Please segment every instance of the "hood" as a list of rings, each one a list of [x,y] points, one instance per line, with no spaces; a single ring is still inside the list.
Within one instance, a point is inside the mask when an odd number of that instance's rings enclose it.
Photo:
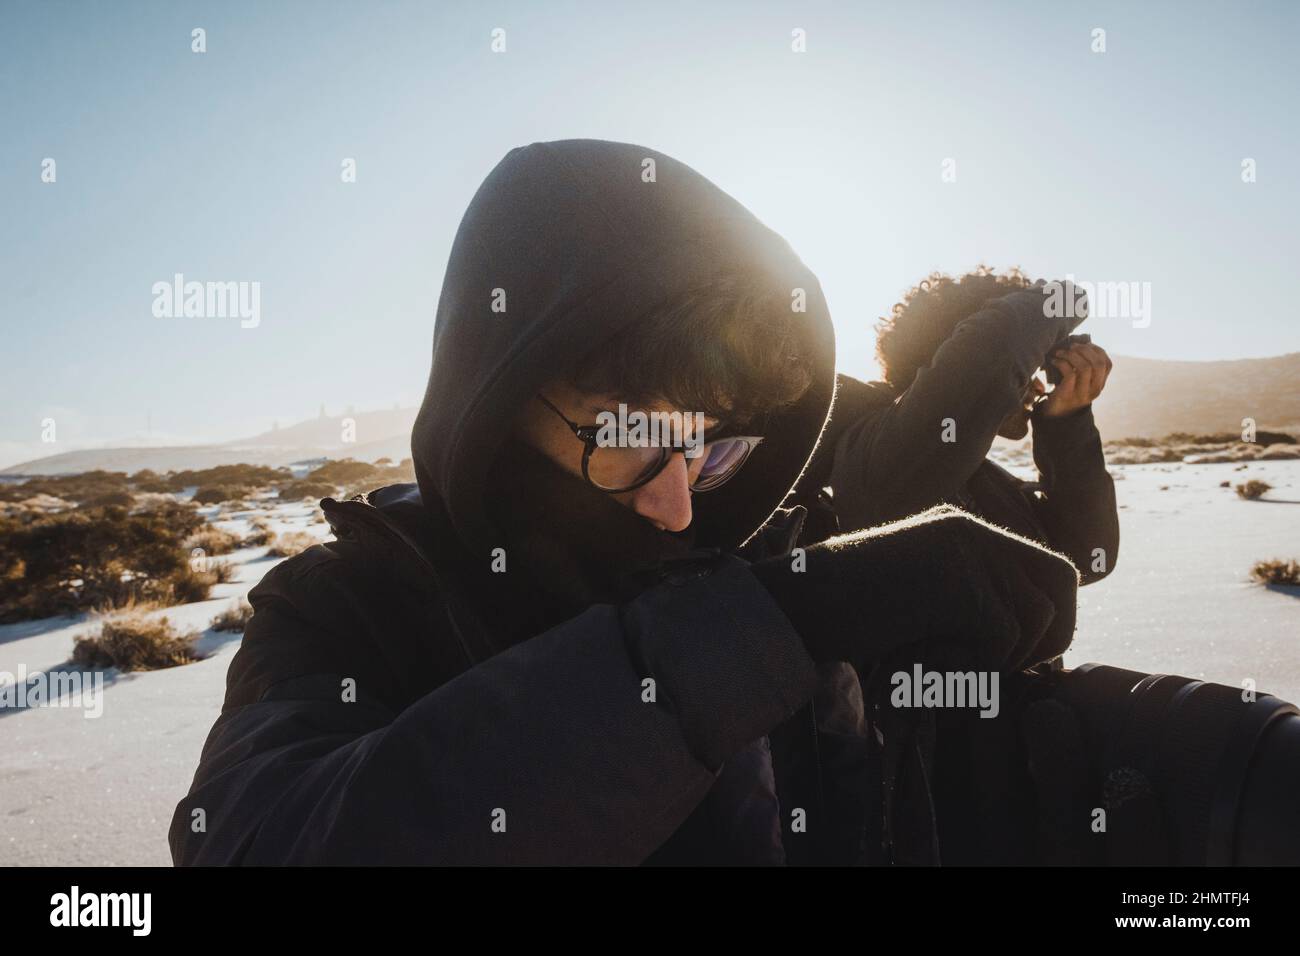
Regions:
[[[687,165],[649,148],[589,139],[530,144],[510,151],[478,189],[460,225],[452,247],[436,315],[431,375],[412,434],[412,456],[423,501],[440,502],[465,547],[485,556],[499,539],[490,502],[485,500],[486,477],[519,409],[551,376],[557,356],[590,351],[627,326],[725,271],[747,270],[807,293],[803,328],[814,369],[812,385],[799,402],[772,415],[763,431],[766,439],[739,474],[717,491],[693,498],[695,544],[732,550],[750,538],[766,521],[794,485],[817,444],[835,389],[833,332],[820,284],[784,241],[727,194]],[[654,160],[654,182],[642,181],[647,160]],[[504,311],[492,308],[504,294]]]

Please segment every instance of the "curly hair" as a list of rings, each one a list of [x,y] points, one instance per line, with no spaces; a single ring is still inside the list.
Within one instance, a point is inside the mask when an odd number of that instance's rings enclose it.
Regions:
[[[746,422],[798,401],[813,382],[812,360],[798,325],[801,316],[792,313],[788,294],[763,277],[727,273],[684,294],[668,306],[641,318],[592,353],[557,369],[564,380],[583,391],[618,395],[624,400],[636,403],[664,400],[673,405],[736,423]]]
[[[937,272],[931,274],[906,293],[902,301],[895,304],[889,317],[883,318],[875,325],[877,333],[876,356],[885,379],[897,392],[910,386],[919,370],[930,365],[938,349],[962,321],[980,310],[988,301],[1034,284],[1017,266],[1001,274],[981,263],[975,270],[955,279]]]

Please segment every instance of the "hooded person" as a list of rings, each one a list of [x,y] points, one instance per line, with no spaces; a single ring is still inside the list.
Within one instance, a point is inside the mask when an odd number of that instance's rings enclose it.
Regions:
[[[335,538],[275,566],[249,594],[255,612],[228,673],[225,701],[168,835],[174,862],[181,864],[438,864],[847,863],[861,860],[868,820],[868,738],[858,677],[917,647],[993,668],[1017,668],[1062,654],[1073,633],[1075,573],[1064,558],[947,508],[880,529],[816,543],[804,526],[804,507],[781,507],[814,453],[835,399],[834,336],[819,283],[781,238],[691,167],[643,146],[577,139],[513,149],[481,185],[458,227],[437,310],[430,382],[411,437],[417,483],[389,486],[350,500],[321,502]],[[570,398],[585,395],[698,415],[705,428],[638,455],[653,465],[629,492],[604,484],[596,465],[609,457]]]
[[[1120,533],[1116,498],[1091,403],[1102,393],[1112,365],[1107,353],[1085,336],[1070,336],[1087,315],[1086,297],[1069,282],[1055,283],[1074,308],[1045,310],[1044,288],[1015,270],[1002,274],[982,269],[954,279],[935,273],[918,285],[878,324],[877,359],[885,380],[868,384],[841,374],[836,398],[842,413],[823,436],[820,453],[800,481],[810,489],[825,484],[841,488],[835,512],[843,530],[875,526],[945,502],[1069,556],[1086,586],[1107,577],[1118,560]],[[1037,481],[1023,481],[987,456],[997,437],[1018,441],[1031,432]],[[1054,368],[1060,381],[1049,394],[1035,375],[1040,366]]]

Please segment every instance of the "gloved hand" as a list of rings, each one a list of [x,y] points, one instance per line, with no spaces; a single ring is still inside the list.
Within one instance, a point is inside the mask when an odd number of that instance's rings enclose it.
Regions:
[[[790,554],[752,564],[752,570],[791,621],[815,662],[847,661],[861,673],[905,645],[921,642],[946,648],[941,657],[980,669],[1014,671],[1061,655],[1069,645],[1074,630],[1078,573],[1064,557],[999,529],[946,504],[893,524],[830,539],[806,549],[806,569],[796,571]]]

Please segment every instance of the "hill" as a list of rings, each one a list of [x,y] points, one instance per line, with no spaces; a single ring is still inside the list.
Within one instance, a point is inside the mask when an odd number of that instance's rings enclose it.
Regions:
[[[1300,423],[1300,352],[1275,357],[1205,362],[1173,361],[1117,356],[1105,391],[1094,410],[1104,438],[1158,437],[1175,432],[1241,432],[1243,418],[1253,418],[1258,428],[1294,432]]]
[[[1242,418],[1253,417],[1259,429],[1300,431],[1300,352],[1275,357],[1204,362],[1174,361],[1118,356],[1106,390],[1094,409],[1104,438],[1159,437],[1176,432],[1201,433],[1240,433]],[[414,407],[353,413],[355,442],[343,442],[343,416],[323,416],[227,443],[191,446],[87,448],[28,461],[0,470],[0,477],[72,474],[98,469],[132,473],[146,467],[159,472],[241,463],[280,466],[307,459],[349,457],[370,462],[385,456],[397,461],[409,456],[409,434],[417,411]]]

